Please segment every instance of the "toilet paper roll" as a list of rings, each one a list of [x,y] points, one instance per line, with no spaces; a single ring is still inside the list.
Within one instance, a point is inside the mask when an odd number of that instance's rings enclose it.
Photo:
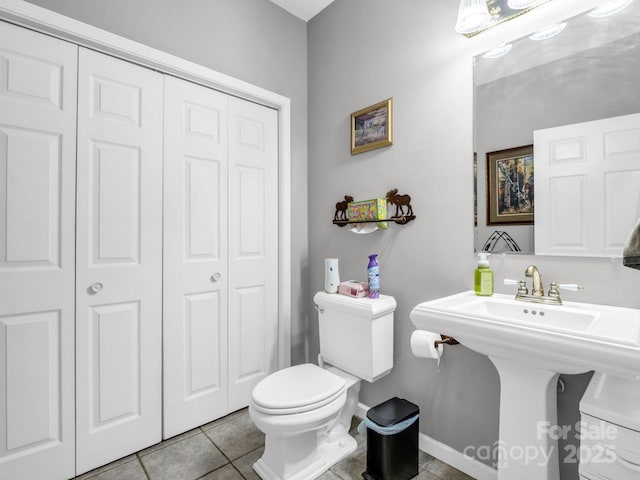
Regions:
[[[443,339],[440,334],[422,330],[415,330],[412,334],[410,343],[412,352],[416,357],[432,359],[435,359],[439,365],[443,350],[443,345],[440,343],[436,349],[435,342]]]

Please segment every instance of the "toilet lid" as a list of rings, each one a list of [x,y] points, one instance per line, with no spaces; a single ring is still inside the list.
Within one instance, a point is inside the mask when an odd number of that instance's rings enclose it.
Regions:
[[[255,407],[274,413],[299,413],[320,407],[333,401],[343,393],[346,383],[344,379],[324,369],[312,364],[303,364],[284,369],[274,373],[265,378],[257,384],[252,393],[252,397]]]

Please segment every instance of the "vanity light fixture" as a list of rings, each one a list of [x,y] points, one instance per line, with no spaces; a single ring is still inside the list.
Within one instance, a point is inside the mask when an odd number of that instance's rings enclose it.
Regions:
[[[469,38],[474,36],[504,22],[518,17],[546,3],[550,3],[553,0],[459,0],[459,5],[458,16],[455,30]]]
[[[615,14],[621,11],[632,3],[633,0],[608,0],[598,7],[594,8],[588,15],[591,17],[598,18],[607,17]]]
[[[512,46],[511,44],[505,44],[505,42],[501,42],[499,46],[486,52],[481,56],[484,58],[493,59],[501,57],[507,54],[511,50]]]
[[[526,9],[527,8],[531,8],[541,1],[542,0],[508,0],[508,4],[509,8],[516,10]]]
[[[485,27],[491,22],[492,17],[489,11],[488,5],[486,0],[461,0],[458,13],[458,18],[455,29],[458,33],[465,34],[472,33]]]
[[[553,37],[557,35],[564,30],[567,25],[567,22],[561,22],[563,23],[553,24],[548,26],[540,30],[529,36],[530,40],[538,41],[545,40]]]

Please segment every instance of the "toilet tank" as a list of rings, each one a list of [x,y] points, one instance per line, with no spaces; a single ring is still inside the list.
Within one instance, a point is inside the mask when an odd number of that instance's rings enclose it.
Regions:
[[[320,352],[324,361],[348,373],[370,382],[374,382],[390,372],[393,366],[393,334],[394,312],[397,305],[393,296],[381,295],[379,299],[359,298],[338,294],[319,292],[313,297],[318,311],[319,323]]]

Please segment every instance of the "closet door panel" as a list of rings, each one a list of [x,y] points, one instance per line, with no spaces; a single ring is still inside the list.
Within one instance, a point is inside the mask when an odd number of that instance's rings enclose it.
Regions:
[[[81,48],[79,61],[77,229],[77,316],[76,337],[77,359],[77,471],[81,473],[156,443],[161,440],[162,227],[162,76],[144,68]]]
[[[75,135],[77,46],[5,23],[0,23],[0,479],[31,478],[64,479],[74,476],[74,342],[75,218]]]
[[[236,98],[229,98],[229,321],[229,411],[247,406],[250,400],[253,387],[263,378],[277,369],[278,283],[278,151],[277,114],[275,110]]]
[[[168,76],[165,80],[164,231],[164,438],[170,437],[228,414],[227,387],[227,292],[228,284],[227,261],[227,95]]]

